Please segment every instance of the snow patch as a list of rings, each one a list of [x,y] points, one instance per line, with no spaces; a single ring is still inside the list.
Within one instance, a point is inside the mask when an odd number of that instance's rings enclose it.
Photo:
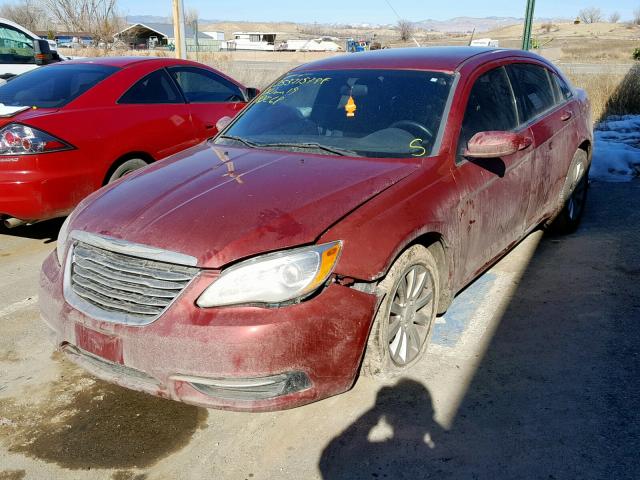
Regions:
[[[628,181],[635,177],[640,177],[640,115],[626,115],[624,116],[611,116],[596,125],[594,131],[594,151],[590,175],[591,179],[610,182],[621,182]]]

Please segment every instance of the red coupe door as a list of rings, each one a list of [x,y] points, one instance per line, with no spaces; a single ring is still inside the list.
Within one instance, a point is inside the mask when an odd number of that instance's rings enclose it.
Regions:
[[[189,108],[174,84],[166,70],[162,68],[147,75],[133,85],[119,100],[114,109],[118,113],[114,122],[119,133],[111,135],[111,140],[116,140],[127,151],[140,151],[149,153],[156,159],[161,159],[190,147],[198,143],[191,120]]]
[[[504,68],[500,67],[483,74],[475,82],[470,92],[458,143],[458,152],[454,174],[461,195],[458,214],[460,243],[459,257],[461,261],[459,279],[465,283],[476,275],[493,258],[523,235],[525,219],[528,206],[533,157],[533,148],[529,147],[508,156],[492,159],[472,159],[464,157],[463,153],[469,140],[480,131],[517,131],[527,137],[532,136],[528,128],[518,128],[518,117],[510,83]]]
[[[195,131],[199,141],[202,141],[213,136],[217,133],[216,124],[219,119],[225,116],[234,117],[246,104],[244,93],[238,86],[221,76],[207,69],[190,66],[181,66],[177,67],[170,67],[169,70],[174,79],[181,89],[189,105],[193,121]]]

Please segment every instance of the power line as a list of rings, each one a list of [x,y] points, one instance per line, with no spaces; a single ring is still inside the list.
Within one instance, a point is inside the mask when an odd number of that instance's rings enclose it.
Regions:
[[[397,17],[399,21],[403,21],[403,20],[395,9],[388,0],[384,0],[385,2],[394,13]],[[415,43],[418,47],[422,47],[421,46],[413,34],[412,32],[411,34],[411,38]]]

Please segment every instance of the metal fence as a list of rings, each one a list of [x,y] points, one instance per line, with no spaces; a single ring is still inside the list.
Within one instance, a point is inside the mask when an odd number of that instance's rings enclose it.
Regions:
[[[187,52],[218,52],[221,50],[221,46],[222,42],[220,40],[210,39],[206,39],[198,38],[197,40],[193,38],[186,38],[186,44]]]

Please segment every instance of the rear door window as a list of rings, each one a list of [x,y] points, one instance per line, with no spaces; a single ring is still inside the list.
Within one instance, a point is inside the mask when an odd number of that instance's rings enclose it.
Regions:
[[[551,108],[556,104],[555,98],[550,77],[547,70],[543,67],[537,65],[520,63],[508,65],[508,71],[515,92],[521,123],[525,123],[530,121]]]
[[[62,64],[42,67],[18,76],[0,87],[0,103],[12,106],[29,106],[41,108],[60,108],[79,96],[118,70],[118,68],[104,65],[84,64]]]
[[[508,77],[504,68],[500,67],[484,74],[476,80],[470,93],[462,125],[458,148],[458,161],[464,160],[462,155],[467,146],[469,140],[477,133],[485,131],[512,131],[518,126],[518,120],[514,97]]]
[[[180,93],[165,69],[159,69],[147,75],[136,83],[122,96],[118,102],[120,104],[170,104],[185,103]]]
[[[557,103],[562,103],[567,100],[568,100],[573,96],[572,92],[570,88],[559,76],[554,73],[551,74],[552,85],[553,85],[557,100]]]
[[[195,67],[172,67],[169,70],[175,81],[180,87],[189,103],[212,103],[235,102],[244,102],[245,98],[239,87],[222,77],[210,71]]]

